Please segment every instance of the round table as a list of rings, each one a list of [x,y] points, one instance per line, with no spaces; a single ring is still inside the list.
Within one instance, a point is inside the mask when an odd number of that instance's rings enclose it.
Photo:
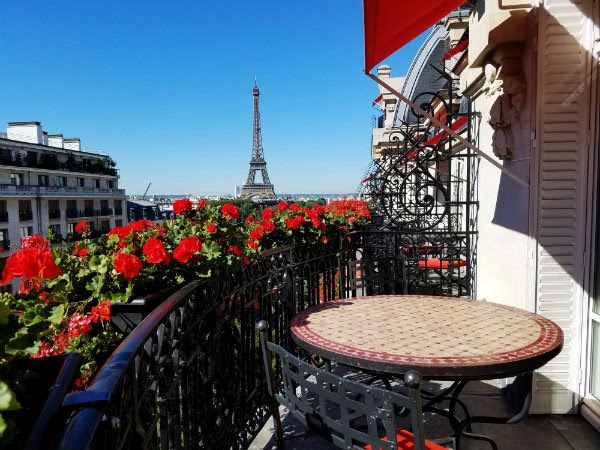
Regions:
[[[385,295],[347,299],[320,304],[298,313],[291,321],[292,337],[299,346],[324,358],[364,369],[393,374],[402,374],[409,370],[417,370],[425,378],[441,380],[478,380],[500,378],[531,372],[545,364],[559,353],[563,344],[563,332],[554,322],[539,315],[519,309],[490,302],[424,295]]]

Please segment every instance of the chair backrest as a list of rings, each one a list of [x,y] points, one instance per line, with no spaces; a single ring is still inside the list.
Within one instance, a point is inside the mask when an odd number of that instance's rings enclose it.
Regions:
[[[399,427],[410,428],[414,439],[414,449],[419,450],[425,449],[420,391],[421,376],[413,371],[406,374],[403,392],[365,384],[336,375],[323,368],[316,367],[298,358],[276,344],[267,341],[267,323],[261,320],[259,327],[269,393],[278,403],[284,405],[296,419],[340,448],[348,449],[370,445],[372,449],[397,450],[398,446],[396,431]],[[274,373],[273,356],[278,360],[278,366],[281,371],[281,380],[275,381]],[[276,423],[278,439],[282,439],[281,426]],[[403,416],[406,423],[402,423],[398,416]]]

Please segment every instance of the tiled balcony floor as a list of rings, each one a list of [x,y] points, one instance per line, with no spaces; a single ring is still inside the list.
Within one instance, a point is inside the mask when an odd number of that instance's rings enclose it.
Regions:
[[[509,425],[475,424],[473,428],[474,432],[487,435],[495,439],[500,450],[592,450],[600,449],[600,434],[579,415],[530,415],[520,423]],[[470,383],[460,397],[467,403],[471,414],[501,415],[509,411],[504,397],[498,388],[482,383]],[[315,450],[328,450],[336,448],[319,437],[312,434],[291,417],[286,417],[283,422],[286,435],[286,450],[310,449]],[[277,448],[272,422],[270,419],[248,450],[273,450]],[[447,425],[440,421],[430,419],[426,421],[427,437],[443,436]],[[490,446],[486,442],[464,439],[461,442],[461,450],[489,450]]]

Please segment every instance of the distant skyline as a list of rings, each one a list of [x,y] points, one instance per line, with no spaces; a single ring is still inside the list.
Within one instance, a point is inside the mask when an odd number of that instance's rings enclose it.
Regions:
[[[82,146],[107,152],[116,162],[121,174],[120,186],[132,194],[142,194],[151,181],[150,194],[229,194],[247,178],[252,138],[252,90],[255,74],[261,92],[260,101],[264,151],[269,175],[277,193],[354,193],[370,160],[370,137],[372,118],[377,112],[370,104],[378,94],[377,85],[363,74],[363,27],[361,0],[309,1],[294,3],[267,0],[214,2],[208,6],[196,1],[160,2],[105,1],[101,2],[60,0],[51,2],[6,2],[0,20],[4,64],[1,77],[4,86],[0,122],[3,132],[8,121],[41,121],[45,131],[81,138]],[[404,75],[425,36],[420,36],[387,60],[394,76]]]

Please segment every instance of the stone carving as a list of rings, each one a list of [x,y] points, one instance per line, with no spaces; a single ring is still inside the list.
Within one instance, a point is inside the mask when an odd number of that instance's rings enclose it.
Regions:
[[[519,52],[509,51],[501,47],[494,51],[489,61],[484,68],[485,82],[481,90],[490,100],[490,108],[483,118],[488,121],[494,132],[492,138],[492,145],[494,153],[499,159],[509,161],[513,159],[515,145],[512,127],[519,123],[521,114],[525,103],[526,85],[522,72]]]

